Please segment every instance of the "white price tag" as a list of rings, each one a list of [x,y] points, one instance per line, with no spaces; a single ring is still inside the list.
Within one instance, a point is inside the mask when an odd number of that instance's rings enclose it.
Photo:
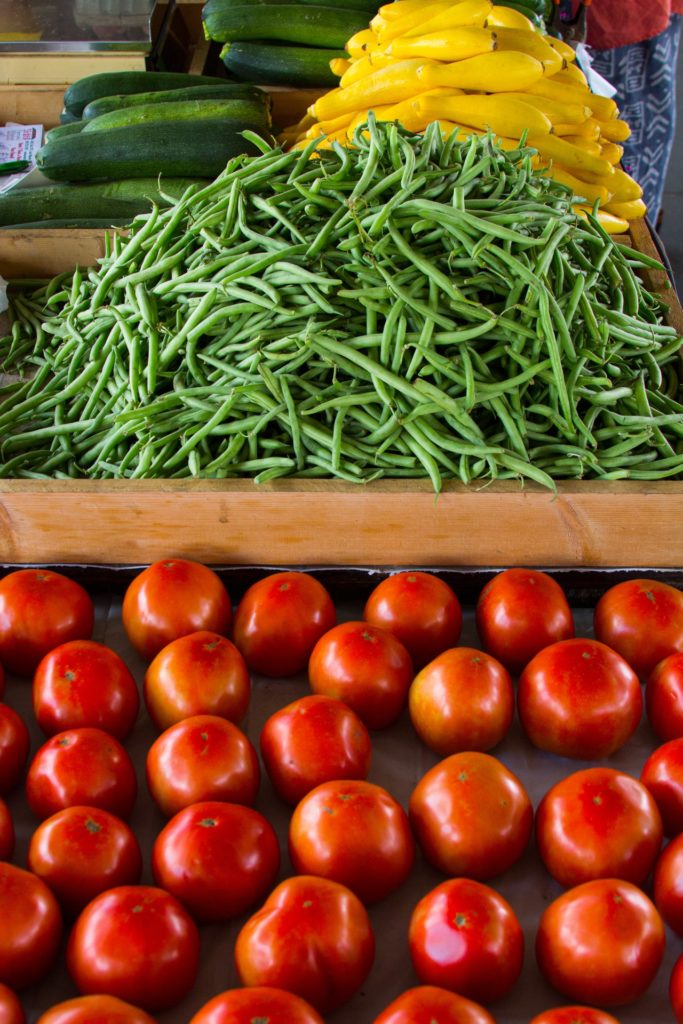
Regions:
[[[22,125],[14,123],[9,123],[0,128],[0,164],[15,161],[29,161],[29,167],[23,172],[0,177],[0,194],[7,192],[22,180],[25,176],[35,165],[35,155],[42,144],[43,136],[43,125]]]

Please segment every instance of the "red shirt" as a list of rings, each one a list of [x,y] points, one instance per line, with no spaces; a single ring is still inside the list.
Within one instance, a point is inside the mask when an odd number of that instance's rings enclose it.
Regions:
[[[683,14],[683,0],[593,0],[588,12],[588,45],[600,49],[610,49],[644,41],[661,33],[668,27],[671,14]]]

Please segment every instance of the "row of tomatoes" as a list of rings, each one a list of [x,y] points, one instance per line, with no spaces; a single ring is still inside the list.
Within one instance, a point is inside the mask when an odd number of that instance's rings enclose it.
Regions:
[[[304,573],[277,574],[252,587],[238,607],[232,635],[250,669],[274,676],[298,671],[309,659],[312,688],[347,701],[347,707],[325,697],[306,698],[272,718],[262,736],[263,759],[279,794],[293,802],[304,798],[295,811],[290,832],[290,850],[295,869],[338,879],[369,901],[383,897],[403,881],[412,864],[413,842],[404,812],[388,794],[373,785],[335,782],[305,799],[304,793],[324,779],[367,775],[369,744],[361,718],[373,729],[390,723],[400,712],[410,688],[412,716],[419,733],[436,751],[487,749],[503,736],[498,722],[498,739],[462,735],[478,717],[501,718],[507,670],[482,653],[467,649],[464,656],[450,650],[419,673],[414,685],[410,654],[418,666],[458,642],[461,612],[454,594],[436,578],[423,573],[398,574],[377,587],[366,607],[367,624],[334,626],[334,608],[323,587]],[[155,878],[171,892],[175,891],[200,920],[213,913],[231,916],[257,900],[272,886],[280,856],[267,822],[254,811],[224,803],[198,808],[195,802],[206,795],[206,779],[197,786],[194,774],[198,751],[206,757],[214,727],[221,733],[215,749],[235,749],[236,728],[216,714],[240,720],[249,698],[249,677],[233,645],[217,635],[188,636],[183,644],[176,637],[203,627],[228,631],[232,612],[219,580],[206,568],[177,560],[152,566],[135,580],[124,598],[123,619],[130,639],[152,662],[145,677],[145,697],[152,719],[167,730],[152,747],[163,749],[156,764],[150,750],[148,777],[153,795],[167,815],[188,806],[162,833],[155,847]],[[488,879],[508,867],[525,849],[531,828],[532,808],[519,782],[499,762],[482,754],[467,753],[439,764],[416,788],[410,808],[415,830],[427,857],[448,873]],[[443,884],[416,907],[411,926],[411,948],[418,976],[488,1001],[514,984],[520,968],[520,928],[509,905],[486,885],[460,878]],[[602,688],[613,698],[626,692],[630,721],[641,713],[639,686],[633,687],[627,666],[611,651],[596,658],[588,640],[559,645],[573,633],[572,617],[560,588],[543,574],[514,570],[497,578],[481,596],[476,620],[484,643],[515,671],[540,648],[555,644],[564,653],[542,672],[545,687],[560,679],[570,691],[585,661],[591,669],[582,675],[583,694]],[[291,946],[292,913],[299,924],[302,906],[309,912],[311,935],[326,933],[314,910],[343,901],[347,918],[337,906],[334,945],[342,990],[336,991],[327,969],[327,989],[304,991],[326,1012],[360,986],[372,959],[372,934],[361,904],[348,892],[329,891],[329,884],[307,878],[289,880],[277,889],[264,907],[265,924],[257,922],[236,950],[242,978],[251,985],[267,979],[251,961],[264,946],[262,931],[277,932],[269,922],[274,913],[283,929],[284,947]],[[138,711],[133,699],[118,702],[111,696],[126,688],[120,672],[114,685],[100,663],[95,701],[90,650],[66,643],[40,662],[34,680],[34,704],[39,724],[49,734],[73,725],[84,727],[77,714],[105,716],[94,723],[125,735]],[[656,583],[637,581],[602,599],[603,613],[610,600],[615,606],[602,623],[615,647],[620,639],[625,654],[635,650],[638,669],[646,673],[659,658],[683,647],[683,621],[680,592]],[[232,890],[247,900],[236,911],[215,896],[225,879],[194,879],[195,890],[172,877],[178,861],[197,859],[197,836],[213,835],[214,853],[228,849],[225,836],[250,835],[255,874],[248,880],[244,870]],[[87,738],[80,734],[56,735],[32,762],[28,780],[28,801],[41,818],[63,805],[64,794],[54,792],[61,775],[92,784],[98,757],[86,746],[67,772],[58,768]],[[653,823],[647,836],[648,850],[637,850],[638,872],[647,874],[661,842],[661,824],[635,780],[611,779],[609,771],[577,802],[582,806],[611,804],[606,817],[593,823],[596,849],[610,816],[631,819],[631,843],[650,810]],[[34,663],[42,652],[39,638],[27,637],[26,623],[52,624],[49,613],[36,614],[36,593],[23,606],[11,589],[27,577],[17,572],[0,583],[0,655],[13,670],[27,672],[27,650]],[[432,936],[457,920],[458,940],[472,932],[472,921],[488,918],[498,921],[503,940],[497,952],[486,951],[478,970],[487,983],[477,985],[477,960],[482,958],[481,935],[461,963],[429,965]],[[69,961],[80,988],[89,991],[88,965],[79,974],[78,943],[91,961],[101,920],[120,920],[122,907],[112,916],[112,906],[102,896],[89,931],[88,912],[81,917],[70,938]],[[651,936],[637,939],[641,955],[634,979],[616,976],[621,997],[634,998],[648,982],[662,955],[655,908]],[[647,924],[649,902],[623,887],[601,895],[607,908],[612,900],[635,914],[635,923]],[[54,852],[64,851],[69,811],[56,812],[56,817],[38,829],[31,846],[38,851],[43,833],[50,833]],[[604,734],[615,716],[612,712],[594,733],[602,746],[573,756],[603,757],[627,738],[635,722],[606,750]],[[258,765],[252,750],[251,783],[246,769],[247,792],[219,791],[221,800],[253,802]],[[359,934],[351,930],[350,961],[340,958],[339,925],[349,917],[362,926]],[[151,894],[129,893],[129,911],[142,923]],[[553,976],[552,959],[567,961],[567,949],[545,954],[546,972],[563,992],[573,984]],[[143,964],[144,990],[137,1001],[154,1009],[150,965]],[[81,830],[99,836],[107,830],[92,812],[78,823]],[[396,686],[392,669],[408,662],[408,681]],[[168,979],[159,984],[163,999],[177,1000],[177,991]],[[174,777],[184,742],[186,771],[180,787]],[[677,704],[670,685],[662,686],[660,703]],[[540,745],[553,750],[548,728],[541,723]],[[130,787],[122,805],[114,808],[125,816],[132,803]],[[583,708],[584,700],[563,712],[568,722]],[[41,573],[34,582],[39,592],[54,574]],[[210,720],[193,722],[196,711],[211,712]],[[634,870],[622,848],[622,873]],[[178,987],[188,983],[177,969],[172,972]],[[619,1001],[595,991],[595,1002]],[[415,700],[419,680],[428,699]],[[490,835],[482,837],[481,822],[491,822]],[[543,921],[537,949],[543,961]],[[676,728],[668,711],[662,718],[669,728]],[[455,827],[460,827],[460,843],[451,841]],[[351,750],[351,766],[338,762]],[[66,802],[84,802],[71,791]],[[399,652],[399,658],[385,657],[386,649]],[[124,724],[114,718],[124,705]],[[500,989],[491,984],[492,964]],[[169,782],[172,799],[160,792]],[[40,874],[39,853],[31,865]],[[630,602],[632,622],[622,611]],[[52,756],[37,770],[47,749]],[[108,739],[108,753],[120,745]],[[80,872],[80,896],[86,893]],[[574,649],[573,663],[564,652]],[[323,670],[316,670],[316,651]],[[72,658],[85,655],[85,665]],[[54,630],[46,645],[54,646]],[[585,735],[585,723],[575,734]],[[49,884],[60,886],[54,874]],[[59,894],[68,906],[68,893]]]

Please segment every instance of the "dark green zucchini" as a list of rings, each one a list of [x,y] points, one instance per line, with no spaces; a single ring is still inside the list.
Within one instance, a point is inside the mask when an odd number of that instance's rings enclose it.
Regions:
[[[106,131],[135,124],[149,124],[161,122],[193,122],[211,120],[234,122],[238,128],[241,122],[248,122],[267,130],[271,125],[263,104],[249,99],[216,100],[188,100],[177,103],[148,104],[116,110],[101,115],[87,122],[83,133],[88,135],[94,132]]]
[[[63,109],[60,113],[59,117],[60,125],[64,125],[76,122],[80,120],[80,116],[67,110],[68,109]]]
[[[360,11],[343,10],[322,6],[301,6],[297,4],[256,5],[243,7],[225,6],[210,7],[208,3],[202,10],[205,38],[223,42],[264,40],[298,44],[318,48],[343,48],[349,38],[368,25],[367,15]]]
[[[45,136],[45,142],[51,141],[71,135],[78,134],[85,127],[85,122],[81,118],[69,123],[59,125],[49,130]]]
[[[226,45],[221,52],[221,58],[229,72],[237,78],[275,85],[315,88],[331,88],[338,84],[339,78],[330,71],[329,62],[336,57],[348,57],[344,50],[321,49],[299,46],[288,46],[255,42],[233,42]]]
[[[226,82],[221,85],[192,87],[188,89],[177,89],[158,92],[149,92],[126,95],[117,95],[102,97],[89,103],[83,110],[83,120],[89,120],[111,111],[154,103],[175,103],[187,100],[199,100],[224,98],[249,99],[261,103],[265,107],[269,106],[270,98],[264,91],[246,83]]]
[[[87,105],[94,100],[103,96],[149,92],[166,91],[177,88],[190,88],[198,86],[225,84],[225,79],[211,76],[202,76],[171,72],[150,72],[128,71],[126,72],[104,72],[84,77],[69,86],[64,95],[64,105],[67,111],[75,116],[80,116]]]

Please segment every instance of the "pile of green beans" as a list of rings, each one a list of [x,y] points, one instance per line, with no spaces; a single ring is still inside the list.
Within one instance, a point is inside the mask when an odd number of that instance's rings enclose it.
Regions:
[[[552,488],[557,479],[582,478],[652,480],[678,476],[683,469],[683,410],[678,373],[679,337],[664,321],[666,306],[645,289],[636,271],[659,264],[608,237],[594,218],[576,219],[568,189],[532,171],[530,150],[504,152],[488,137],[443,137],[435,123],[421,136],[371,118],[367,130],[356,133],[353,147],[284,152],[252,137],[261,154],[235,157],[214,183],[189,188],[181,199],[134,220],[127,238],[113,233],[98,267],[61,275],[45,286],[15,290],[11,334],[0,341],[0,369],[8,376],[0,394],[0,475],[7,477],[253,477],[258,483],[287,475],[365,482],[380,477],[429,477],[438,492],[443,480],[528,479]]]

